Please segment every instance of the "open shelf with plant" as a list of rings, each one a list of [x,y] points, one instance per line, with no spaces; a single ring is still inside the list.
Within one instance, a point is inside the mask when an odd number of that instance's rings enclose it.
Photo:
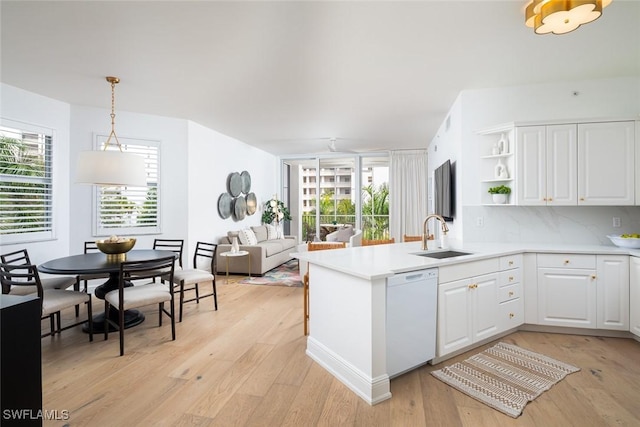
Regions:
[[[505,124],[479,131],[478,134],[485,136],[480,151],[480,165],[481,203],[484,205],[509,204],[513,204],[512,197],[508,197],[506,203],[498,203],[494,202],[490,189],[502,186],[508,187],[509,189],[514,188],[515,166],[515,143],[514,139],[515,133],[513,124]]]

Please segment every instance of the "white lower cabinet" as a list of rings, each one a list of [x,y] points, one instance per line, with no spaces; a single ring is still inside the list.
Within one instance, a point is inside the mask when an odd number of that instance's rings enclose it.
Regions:
[[[629,330],[629,277],[630,279],[629,259],[629,255],[597,255],[597,328],[601,329],[620,330]]]
[[[630,301],[629,305],[630,311],[630,326],[629,330],[635,335],[640,336],[640,257],[630,257]]]
[[[498,327],[498,277],[495,273],[450,282],[439,286],[438,307],[438,356],[443,355],[465,347],[497,333]]]
[[[439,269],[437,347],[436,353],[438,357],[454,352],[518,326],[524,322],[524,307],[521,278],[522,254],[517,254],[452,266]]]
[[[622,255],[548,254],[537,254],[538,324],[545,325],[597,329],[628,330],[629,314],[628,303],[629,287],[629,265],[628,256]]]
[[[524,323],[524,301],[522,277],[522,273],[523,255],[516,255],[506,256],[501,258],[501,270],[499,274],[498,302],[499,304],[498,319],[498,333],[517,327]]]

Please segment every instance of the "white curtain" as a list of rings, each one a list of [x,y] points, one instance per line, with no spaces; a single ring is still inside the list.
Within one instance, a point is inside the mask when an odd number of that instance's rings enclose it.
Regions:
[[[389,181],[390,203],[390,233],[396,242],[401,242],[404,234],[411,235],[422,235],[422,224],[428,213],[428,159],[426,150],[404,150],[402,151],[390,151],[390,176]]]

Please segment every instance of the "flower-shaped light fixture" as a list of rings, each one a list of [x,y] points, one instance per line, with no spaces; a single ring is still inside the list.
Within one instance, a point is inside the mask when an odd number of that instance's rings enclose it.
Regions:
[[[105,78],[111,85],[111,131],[102,151],[84,151],[79,154],[77,171],[76,182],[105,186],[130,186],[143,187],[147,186],[145,161],[143,157],[136,154],[123,152],[122,147],[115,132],[115,85],[120,81],[118,77],[109,76]],[[107,150],[113,137],[119,150]]]
[[[531,0],[527,6],[525,12],[525,24],[529,27],[534,28],[535,34],[564,34],[572,31],[578,28],[579,26],[593,21],[600,17],[604,8],[610,4],[612,0]]]

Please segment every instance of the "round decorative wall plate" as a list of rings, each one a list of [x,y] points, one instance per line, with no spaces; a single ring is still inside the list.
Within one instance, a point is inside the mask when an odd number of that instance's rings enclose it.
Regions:
[[[224,219],[226,219],[230,217],[233,211],[233,199],[229,193],[223,193],[219,196],[218,203],[218,211],[220,216]]]
[[[234,219],[237,221],[244,219],[247,211],[247,207],[245,197],[243,196],[239,196],[234,199]]]
[[[248,215],[252,215],[256,212],[257,208],[257,199],[255,193],[248,193],[246,197],[246,205],[247,213]]]
[[[239,173],[233,171],[228,177],[228,190],[232,197],[236,197],[240,195],[242,191],[242,179]]]
[[[251,177],[248,171],[242,171],[240,175],[242,183],[242,192],[245,194],[249,194],[251,187]]]

